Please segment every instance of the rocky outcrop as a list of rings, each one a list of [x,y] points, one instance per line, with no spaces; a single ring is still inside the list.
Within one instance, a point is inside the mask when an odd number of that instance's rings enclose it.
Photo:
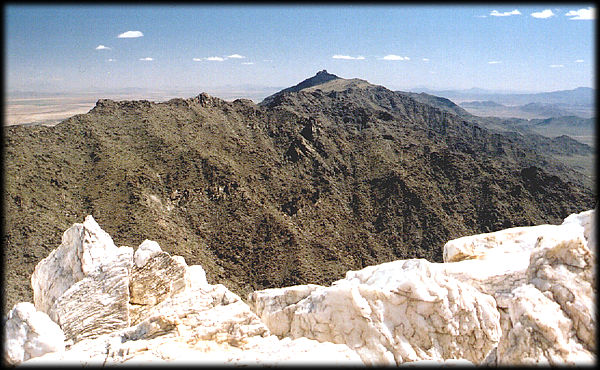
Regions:
[[[573,364],[590,363],[595,360],[595,280],[593,260],[596,239],[593,234],[594,210],[567,217],[562,224],[514,228],[497,232],[466,237],[450,241],[444,247],[444,263],[430,263],[420,259],[396,261],[346,273],[346,278],[333,283],[330,287],[303,286],[257,291],[248,296],[251,306],[273,332],[281,336],[294,338],[301,337],[346,344],[357,351],[365,363],[374,364],[465,359],[475,363],[496,364]]]
[[[165,253],[155,241],[145,240],[134,253],[132,248],[115,246],[109,235],[102,230],[92,217],[88,216],[83,224],[75,224],[64,233],[62,244],[37,265],[31,281],[34,288],[36,307],[29,303],[20,303],[7,315],[5,335],[9,338],[4,347],[5,364],[61,364],[96,365],[159,362],[221,364],[225,363],[244,364],[270,363],[275,364],[291,364],[324,363],[328,364],[362,363],[360,357],[345,345],[321,342],[304,338],[294,340],[277,338],[240,298],[222,285],[209,285],[202,266],[188,266],[183,258]]]
[[[201,266],[188,266],[183,258],[164,252],[156,242],[146,240],[134,251],[128,247],[116,247],[109,237],[89,215],[83,224],[76,224],[65,232],[62,244],[37,266],[33,278],[36,307],[29,303],[20,303],[6,316],[4,358],[6,364],[63,364],[94,365],[163,362],[183,364],[317,364],[416,365],[439,364],[449,365],[590,364],[595,361],[595,258],[594,210],[568,216],[562,224],[516,228],[452,240],[444,246],[445,263],[432,263],[422,259],[399,260],[348,272],[344,278],[327,287],[313,284],[255,291],[248,296],[249,305],[221,284],[210,285]]]
[[[36,309],[48,314],[50,318],[61,326],[67,338],[77,341],[83,338],[92,337],[126,327],[130,324],[127,302],[129,302],[129,277],[133,262],[133,249],[128,247],[117,248],[109,234],[103,231],[92,217],[88,215],[83,224],[76,224],[64,232],[61,245],[37,265],[31,278]]]
[[[274,291],[272,300],[268,290],[251,294],[249,298],[254,307],[261,306],[262,311],[257,312],[274,332],[294,338],[304,337],[336,343],[344,343],[358,352],[366,365],[393,364],[423,360],[438,360],[462,358],[474,362],[481,362],[501,336],[499,317],[493,298],[453,278],[440,273],[431,268],[431,264],[423,259],[397,261],[371,267],[355,272],[349,272],[345,279],[335,282],[332,286],[314,289],[298,302],[282,307],[279,298],[290,294],[281,290]]]
[[[65,337],[61,328],[44,313],[35,309],[34,305],[28,302],[23,302],[16,305],[7,315],[4,325],[5,340],[3,354],[4,362],[9,365],[17,364],[30,359],[41,356],[47,353],[60,353],[64,351],[65,347]]]

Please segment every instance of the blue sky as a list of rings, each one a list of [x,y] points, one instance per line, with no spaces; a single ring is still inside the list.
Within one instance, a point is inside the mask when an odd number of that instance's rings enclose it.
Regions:
[[[274,5],[220,6],[197,5],[107,6],[5,6],[5,89],[51,91],[102,90],[133,87],[165,89],[214,87],[223,85],[246,87],[251,85],[285,87],[293,85],[323,69],[345,78],[360,78],[395,89],[422,87],[437,89],[462,89],[476,87],[495,90],[548,91],[595,85],[594,54],[595,10],[591,4],[537,4],[422,6],[400,5],[278,6]]]

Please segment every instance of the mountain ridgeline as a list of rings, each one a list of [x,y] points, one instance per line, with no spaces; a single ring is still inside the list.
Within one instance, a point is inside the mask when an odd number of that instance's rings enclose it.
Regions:
[[[442,262],[442,247],[448,239],[518,226],[560,222],[568,215],[595,207],[595,195],[579,173],[546,155],[544,147],[532,150],[522,136],[498,134],[447,110],[441,109],[407,93],[395,92],[359,79],[344,79],[322,70],[314,77],[265,99],[260,105],[244,99],[228,102],[204,93],[190,99],[173,99],[165,102],[100,100],[89,113],[72,117],[53,127],[5,127],[5,308],[19,301],[32,301],[28,279],[35,265],[60,243],[62,231],[89,214],[114,238],[116,244],[137,247],[145,238],[155,240],[168,252],[183,256],[189,264],[202,264],[210,283],[222,283],[241,296],[258,289],[308,283],[327,284],[343,277],[346,271],[397,259],[418,258]],[[562,150],[559,142],[552,150]]]

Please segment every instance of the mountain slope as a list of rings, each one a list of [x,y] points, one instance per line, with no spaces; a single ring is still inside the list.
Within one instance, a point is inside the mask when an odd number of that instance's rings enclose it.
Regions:
[[[401,258],[423,258],[441,262],[443,242],[453,238],[515,226],[560,222],[567,215],[594,207],[594,193],[580,181],[580,174],[527,147],[523,139],[494,133],[456,115],[363,80],[336,78],[295,91],[282,92],[258,105],[246,100],[228,102],[204,94],[188,99],[175,99],[165,102],[99,100],[89,113],[72,117],[54,127],[7,127],[5,149],[5,307],[32,298],[27,279],[36,263],[59,244],[62,230],[90,213],[119,245],[137,246],[146,238],[156,240],[167,251],[184,257],[189,264],[202,264],[211,283],[224,283],[243,297],[252,290],[305,283],[327,284],[343,276],[346,271]]]
[[[279,96],[286,93],[300,91],[300,90],[324,83],[332,80],[339,79],[339,77],[333,74],[329,73],[325,70],[320,71],[314,76],[304,80],[296,85],[282,90],[264,99],[260,104],[267,104],[275,99]]]

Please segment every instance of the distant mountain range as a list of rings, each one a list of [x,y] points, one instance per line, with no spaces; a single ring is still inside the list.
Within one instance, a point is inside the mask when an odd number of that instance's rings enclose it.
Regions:
[[[534,93],[527,94],[523,93],[513,93],[509,94],[491,93],[482,89],[456,90],[446,90],[438,91],[426,89],[416,89],[416,91],[447,98],[467,109],[472,113],[477,115],[525,118],[547,118],[560,116],[573,115],[585,118],[595,117],[595,89],[587,87],[579,87],[572,90],[562,90],[550,92]]]
[[[485,101],[467,101],[458,104],[472,114],[479,116],[487,116],[511,118],[536,119],[537,118],[549,118],[575,115],[579,112],[585,112],[582,114],[586,119],[591,113],[591,109],[579,106],[570,106],[562,104],[548,104],[533,102],[523,105],[513,106],[509,106],[492,101],[487,100]]]

